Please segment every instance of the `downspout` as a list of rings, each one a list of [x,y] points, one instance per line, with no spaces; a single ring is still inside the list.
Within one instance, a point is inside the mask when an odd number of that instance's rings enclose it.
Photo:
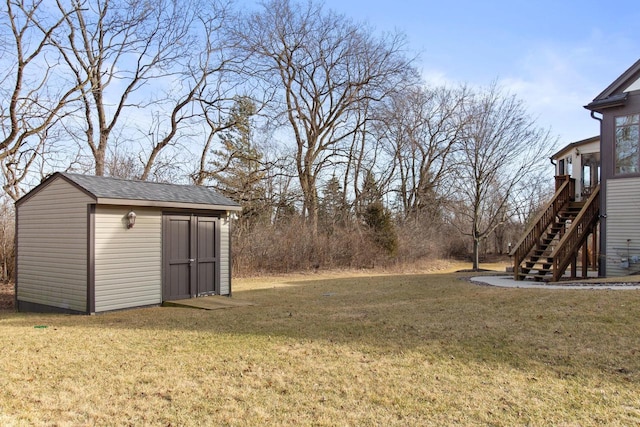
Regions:
[[[554,180],[554,187],[556,191],[557,189],[557,179],[556,177],[558,173],[558,164],[555,160],[554,162],[553,156],[549,158],[551,164],[554,166],[554,172],[553,170]]]
[[[556,191],[558,190],[557,183],[557,178],[556,178],[558,171],[557,164],[558,163],[554,161],[553,157],[550,157],[549,159],[551,163],[554,167],[554,173],[553,171],[554,179],[554,191]]]
[[[590,112],[591,118],[592,118],[599,121],[600,123],[601,126],[602,124],[602,118],[600,118],[596,116],[595,115],[596,111],[592,110]]]
[[[607,216],[603,209],[607,206],[604,202],[606,195],[606,188],[600,181],[600,213],[599,217],[600,226],[599,241],[598,264],[598,277],[606,277],[606,248],[604,244],[606,237],[606,220]],[[592,119],[599,121],[600,131],[600,161],[602,161],[602,134],[603,118],[596,116],[596,111],[590,109],[590,115]]]

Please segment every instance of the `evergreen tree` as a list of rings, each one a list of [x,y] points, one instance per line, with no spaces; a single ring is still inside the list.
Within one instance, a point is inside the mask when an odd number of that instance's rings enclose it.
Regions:
[[[379,189],[375,178],[371,172],[368,172],[363,183],[363,188],[361,192],[361,205],[363,209],[362,218],[365,224],[370,230],[372,239],[375,244],[389,254],[393,254],[397,251],[398,241],[397,236],[390,213],[384,206],[382,199],[382,195]]]
[[[238,97],[230,113],[229,119],[231,126],[221,136],[221,149],[213,151],[212,171],[209,175],[215,182],[214,187],[224,195],[240,203],[243,208],[241,219],[237,225],[253,223],[263,216],[268,217],[268,210],[264,209],[266,193],[264,181],[266,175],[262,165],[262,154],[253,142],[252,133],[252,118],[256,111],[256,107],[252,100],[246,97]]]
[[[345,205],[344,191],[341,187],[340,181],[334,174],[324,187],[323,196],[320,205],[319,218],[320,222],[325,228],[328,233],[332,233],[336,228],[345,226],[348,219],[348,206]]]
[[[376,179],[374,175],[371,171],[367,171],[365,176],[359,196],[359,204],[362,209],[366,209],[366,207],[378,201],[382,204],[382,193],[378,187]]]

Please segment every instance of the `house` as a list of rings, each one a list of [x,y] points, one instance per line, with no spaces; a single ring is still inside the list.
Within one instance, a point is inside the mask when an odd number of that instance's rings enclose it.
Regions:
[[[552,157],[556,170],[556,191],[552,199],[532,222],[522,238],[512,251],[515,279],[559,280],[570,266],[572,278],[577,276],[578,259],[581,259],[582,277],[587,277],[587,270],[597,268],[600,277],[627,275],[640,272],[640,139],[640,60],[626,71],[585,107],[593,118],[600,121],[600,136],[567,145]]]
[[[558,281],[570,267],[571,277],[577,277],[579,258],[582,277],[587,277],[590,269],[595,270],[598,265],[598,246],[600,187],[599,183],[600,171],[599,137],[593,137],[569,144],[553,155],[550,159],[555,166],[556,190],[554,196],[541,210],[539,214],[530,224],[523,236],[510,253],[514,263],[514,278],[518,280],[531,279],[539,281]]]
[[[640,59],[621,75],[589,104],[584,107],[591,111],[591,116],[600,121],[601,137],[601,199],[600,276],[621,276],[640,272],[640,89]]]
[[[205,187],[146,182],[66,173],[55,173],[16,202],[16,307],[21,311],[84,313],[90,314],[128,308],[160,304],[164,301],[208,295],[231,295],[230,214],[241,209],[238,204]]]
[[[581,200],[588,197],[599,184],[600,180],[600,137],[596,136],[569,144],[551,156],[552,163],[555,165],[555,177],[561,177],[568,176],[575,180],[575,200]]]

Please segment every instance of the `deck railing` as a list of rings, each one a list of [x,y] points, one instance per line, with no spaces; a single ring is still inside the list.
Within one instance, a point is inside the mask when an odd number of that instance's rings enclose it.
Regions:
[[[521,280],[520,273],[520,265],[532,249],[539,241],[544,232],[555,219],[562,208],[572,200],[575,196],[575,179],[565,176],[556,176],[556,192],[551,200],[531,224],[522,238],[516,245],[510,254],[513,258],[514,264],[514,280]]]
[[[553,281],[558,281],[564,273],[566,269],[575,257],[581,245],[583,245],[599,220],[600,207],[599,186],[596,186],[593,190],[589,198],[576,218],[572,221],[572,225],[562,238],[555,249],[553,260]]]

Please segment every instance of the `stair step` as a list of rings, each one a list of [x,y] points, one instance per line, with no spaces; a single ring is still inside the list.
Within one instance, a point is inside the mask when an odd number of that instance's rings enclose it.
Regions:
[[[556,218],[541,234],[537,236],[538,240],[537,244],[532,248],[527,256],[520,264],[516,279],[521,280],[550,281],[553,277],[553,272],[554,258],[557,254],[556,249],[563,236],[572,229],[576,218],[580,215],[586,205],[586,201],[571,201],[562,208],[561,211],[556,213]]]
[[[559,214],[558,217],[560,220],[564,222],[575,219],[577,216],[577,214],[578,212],[574,213],[571,213]]]
[[[554,246],[548,246],[544,247],[541,247],[536,249],[532,252],[532,256],[535,256],[539,258],[539,257],[544,256],[545,253],[550,253]]]
[[[551,251],[546,250],[549,248],[545,248],[547,249],[539,250],[535,250],[531,256],[530,255],[529,259],[536,258],[536,260],[540,259],[541,258],[550,258],[551,256]]]
[[[530,275],[536,272],[541,274],[545,274],[551,272],[553,268],[553,263],[524,263],[527,265],[521,265],[520,272],[522,273],[525,269]]]
[[[531,263],[527,262],[525,268],[529,270],[529,271],[534,270],[548,272],[552,270],[552,267],[553,263]]]
[[[530,257],[524,260],[524,262],[534,264],[538,263],[541,264],[552,264],[553,262],[553,257],[551,256],[542,256],[540,257]]]

